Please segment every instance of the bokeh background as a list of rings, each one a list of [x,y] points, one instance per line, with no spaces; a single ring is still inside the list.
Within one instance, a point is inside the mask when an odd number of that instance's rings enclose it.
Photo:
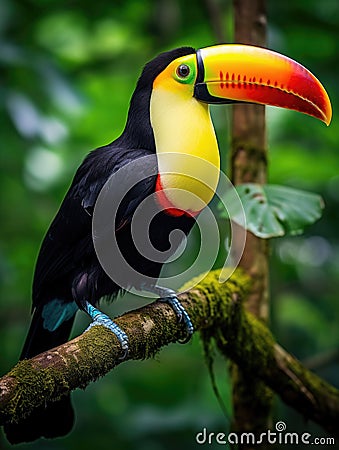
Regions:
[[[201,47],[215,44],[221,28],[225,41],[232,42],[232,4],[226,0],[128,0],[124,1],[0,0],[0,187],[1,196],[0,299],[0,373],[6,373],[17,361],[29,322],[31,284],[34,265],[41,240],[63,197],[75,170],[89,150],[109,142],[118,136],[124,126],[129,100],[142,66],[160,51],[183,45]],[[270,152],[269,181],[319,193],[325,200],[324,216],[301,236],[272,240],[271,263],[272,329],[280,344],[301,359],[329,382],[339,387],[339,236],[339,121],[337,113],[339,102],[339,2],[335,0],[301,0],[290,2],[268,0],[269,47],[290,56],[312,70],[328,89],[335,115],[329,128],[314,119],[294,112],[268,108],[267,121]],[[213,393],[198,336],[192,342],[185,346],[171,345],[150,361],[125,363],[84,391],[76,391],[73,396],[77,415],[76,426],[72,434],[63,439],[39,442],[20,447],[29,450],[127,449],[150,450],[199,448],[194,436],[205,427],[210,431],[228,431],[230,415],[224,416]],[[322,437],[325,433],[276,400],[273,420],[284,420],[289,431],[307,431]],[[229,136],[229,107],[221,107],[213,113],[226,171]],[[216,370],[217,381],[225,402],[229,403],[230,389],[226,363],[217,357]],[[106,309],[112,316],[133,307],[133,301],[120,300]],[[88,322],[81,314],[76,323],[74,334],[79,334]],[[11,448],[0,434],[0,447]]]

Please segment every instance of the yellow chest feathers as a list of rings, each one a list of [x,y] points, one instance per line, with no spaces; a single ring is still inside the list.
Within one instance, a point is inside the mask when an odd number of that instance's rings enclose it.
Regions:
[[[150,117],[155,139],[160,181],[163,193],[172,207],[191,213],[196,213],[202,210],[210,201],[215,193],[219,178],[220,159],[218,146],[212,122],[210,117],[208,105],[199,102],[193,97],[184,96],[181,92],[172,92],[161,87],[155,87],[152,93],[150,105]]]

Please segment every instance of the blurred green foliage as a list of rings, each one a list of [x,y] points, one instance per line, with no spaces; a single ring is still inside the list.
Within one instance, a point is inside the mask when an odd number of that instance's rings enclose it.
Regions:
[[[160,51],[182,45],[200,47],[216,44],[208,3],[178,0],[110,1],[0,0],[0,114],[1,150],[0,154],[1,226],[0,273],[1,372],[5,373],[17,360],[29,321],[31,279],[40,242],[61,201],[76,168],[89,150],[109,142],[118,136],[124,125],[129,100],[142,65]],[[324,217],[301,236],[272,240],[271,264],[272,328],[280,343],[302,359],[338,348],[339,328],[339,240],[338,236],[339,210],[338,105],[339,4],[337,0],[287,2],[268,0],[269,47],[286,54],[310,68],[324,84],[332,100],[334,117],[329,129],[312,118],[293,112],[268,107],[267,122],[270,150],[269,181],[317,192],[325,199]],[[169,347],[152,361],[124,364],[101,380],[73,396],[78,418],[75,430],[66,438],[53,441],[42,441],[22,447],[29,449],[146,449],[150,450],[198,448],[194,436],[205,427],[212,431],[227,431],[230,418],[224,417],[213,394],[199,341],[196,336],[190,345]],[[289,432],[298,429],[320,435],[325,434],[279,403],[276,407],[274,418],[287,422]],[[212,110],[225,166],[227,161],[229,107]],[[232,11],[230,1],[214,1],[224,26],[226,38],[231,41]],[[339,385],[339,361],[333,358],[315,370],[332,384]],[[230,395],[227,368],[223,361],[217,359],[216,370],[222,394],[226,400]],[[109,310],[112,315],[134,306],[136,301],[119,301]],[[86,319],[80,316],[73,333],[78,334],[85,327]],[[4,438],[0,445],[10,449]]]

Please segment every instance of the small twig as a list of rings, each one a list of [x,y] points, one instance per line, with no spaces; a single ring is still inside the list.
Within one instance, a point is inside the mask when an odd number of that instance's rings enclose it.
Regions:
[[[305,367],[309,369],[310,370],[318,370],[328,366],[332,364],[337,363],[339,362],[339,349],[333,349],[331,350],[325,351],[321,353],[311,356],[307,358],[302,361]]]

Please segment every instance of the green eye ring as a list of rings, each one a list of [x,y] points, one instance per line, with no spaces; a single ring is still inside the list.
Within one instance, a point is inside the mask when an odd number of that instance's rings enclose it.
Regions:
[[[175,74],[175,79],[179,82],[184,84],[188,84],[194,81],[195,75],[195,69],[193,64],[181,63],[176,67]]]

